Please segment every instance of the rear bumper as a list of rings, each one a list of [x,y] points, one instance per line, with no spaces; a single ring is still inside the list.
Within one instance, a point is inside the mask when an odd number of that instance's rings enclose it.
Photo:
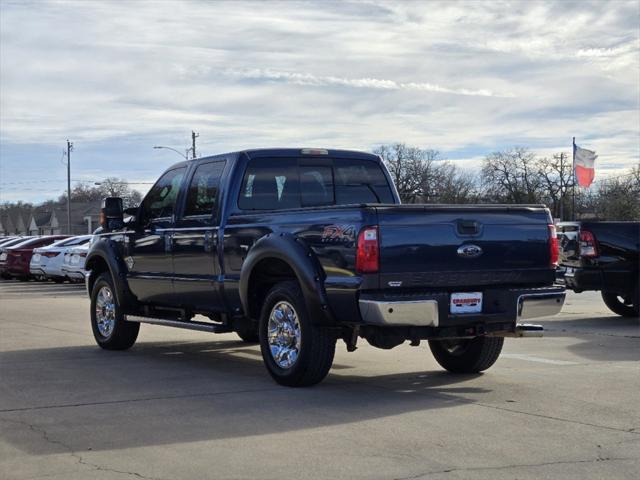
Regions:
[[[604,283],[602,271],[599,269],[589,269],[570,267],[564,267],[560,282],[564,284],[567,288],[575,291],[579,293],[586,290],[601,290]]]
[[[533,293],[523,294],[518,297],[517,304],[517,320],[524,320],[552,316],[560,313],[564,303],[566,294],[563,287],[560,291],[540,293]]]
[[[365,323],[374,325],[389,326],[430,326],[437,327],[439,323],[438,300],[428,299],[408,301],[390,301],[361,299],[359,301],[360,313]]]
[[[44,269],[39,266],[30,266],[29,270],[31,275],[36,277],[43,276],[41,277],[45,277],[47,276],[44,270]]]
[[[85,270],[71,269],[70,269],[63,267],[62,270],[63,275],[70,279],[71,280],[80,281],[84,281],[87,273]]]
[[[29,266],[22,264],[10,264],[6,266],[6,267],[4,272],[8,275],[12,277],[29,277],[30,273]]]
[[[480,313],[454,315],[449,313],[449,302],[450,294],[446,292],[427,293],[407,299],[381,295],[377,299],[375,294],[363,295],[359,300],[359,307],[363,324],[387,327],[405,326],[416,327],[444,327],[507,322],[513,322],[555,315],[561,311],[565,298],[565,288],[558,286],[538,289],[490,291],[485,293],[485,298],[488,302]]]

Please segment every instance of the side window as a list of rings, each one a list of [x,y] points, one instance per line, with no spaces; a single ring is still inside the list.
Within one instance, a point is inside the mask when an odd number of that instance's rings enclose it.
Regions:
[[[300,207],[300,199],[297,160],[288,158],[261,158],[252,160],[248,164],[241,187],[238,205],[242,210],[268,210],[296,208]]]
[[[211,215],[216,212],[219,181],[225,165],[225,161],[218,161],[199,165],[196,169],[189,186],[184,214],[184,216],[207,215]]]
[[[387,179],[379,165],[375,161],[348,159],[334,159],[334,173],[336,204],[378,203],[393,203],[393,197]]]
[[[144,222],[148,222],[160,218],[169,217],[174,214],[175,205],[182,181],[186,171],[186,166],[166,172],[156,183],[147,194],[144,200],[142,209]]]
[[[300,186],[302,206],[309,206],[330,205],[334,203],[334,195],[333,176],[331,167],[327,166],[316,166],[300,165]]]

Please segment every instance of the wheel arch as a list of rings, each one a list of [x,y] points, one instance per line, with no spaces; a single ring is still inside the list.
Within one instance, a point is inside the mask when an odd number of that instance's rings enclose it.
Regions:
[[[315,254],[308,246],[290,234],[268,234],[257,241],[249,252],[242,266],[239,289],[241,302],[246,316],[256,319],[259,315],[261,302],[273,285],[282,281],[291,280],[296,280],[300,286],[308,312],[313,322],[317,324],[333,324],[333,319],[324,288],[324,272]]]
[[[113,281],[115,289],[115,294],[119,305],[123,308],[131,308],[135,303],[135,298],[129,290],[126,275],[127,271],[123,261],[119,255],[116,246],[113,241],[104,238],[93,245],[87,257],[85,268],[89,273],[87,280],[87,290],[90,296],[96,280],[101,273],[105,272],[109,272]]]

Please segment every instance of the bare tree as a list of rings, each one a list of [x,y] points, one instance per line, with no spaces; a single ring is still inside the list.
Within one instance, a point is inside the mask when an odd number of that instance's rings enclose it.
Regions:
[[[438,151],[409,146],[403,143],[399,143],[391,145],[382,145],[373,152],[380,155],[387,166],[401,198],[404,203],[471,203],[477,199],[477,190],[475,180],[471,174],[463,172],[452,163],[442,159]]]
[[[569,213],[572,207],[573,176],[572,171],[572,163],[568,158],[567,154],[563,153],[554,154],[552,158],[541,158],[536,161],[541,188],[540,195],[542,201],[549,207],[554,218],[566,219],[570,218]]]
[[[431,192],[430,177],[434,168],[434,164],[439,158],[439,152],[432,150],[424,150],[417,147],[410,147],[403,143],[399,143],[391,145],[382,145],[373,152],[380,155],[387,166],[398,191],[403,202],[408,203],[414,203],[421,199],[429,199]]]
[[[598,187],[592,200],[593,211],[596,217],[602,219],[624,221],[636,221],[640,220],[640,165],[637,165],[628,173],[598,182]]]
[[[483,160],[482,173],[484,196],[490,201],[495,201],[507,203],[539,203],[541,199],[541,181],[534,154],[524,147],[515,147],[511,149],[492,153]]]
[[[472,172],[464,172],[453,163],[446,160],[435,165],[429,180],[433,200],[439,203],[456,204],[463,204],[478,203],[479,197],[476,179]]]
[[[131,188],[129,184],[125,180],[114,177],[109,177],[102,181],[98,185],[94,186],[84,183],[79,183],[75,185],[71,192],[71,196],[72,202],[87,202],[101,200],[106,197],[119,197],[123,198],[123,204],[127,207],[139,204],[143,196],[136,190]],[[66,194],[62,194],[57,201],[60,203],[66,203]]]
[[[142,199],[142,195],[136,190],[132,189],[125,180],[114,177],[109,177],[101,182],[99,187],[102,197],[122,197],[125,208],[127,207],[136,205],[140,203]]]

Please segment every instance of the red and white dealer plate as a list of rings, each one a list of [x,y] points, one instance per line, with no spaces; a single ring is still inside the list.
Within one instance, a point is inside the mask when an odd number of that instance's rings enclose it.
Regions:
[[[453,314],[478,313],[482,313],[482,304],[483,296],[482,292],[461,292],[457,293],[452,293],[450,299],[450,313]]]

